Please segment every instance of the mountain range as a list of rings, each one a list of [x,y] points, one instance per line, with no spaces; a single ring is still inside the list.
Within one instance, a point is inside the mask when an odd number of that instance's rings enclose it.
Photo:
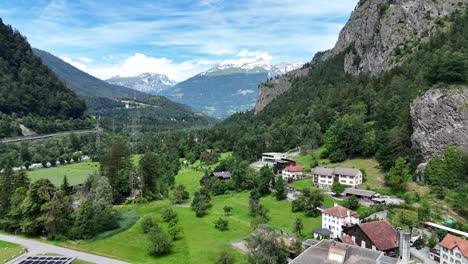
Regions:
[[[176,85],[177,82],[169,78],[165,74],[151,73],[145,73],[135,76],[126,77],[120,76],[115,76],[105,81],[111,84],[127,87],[141,92],[142,92],[154,95],[159,95],[162,91],[170,89],[172,86]]]

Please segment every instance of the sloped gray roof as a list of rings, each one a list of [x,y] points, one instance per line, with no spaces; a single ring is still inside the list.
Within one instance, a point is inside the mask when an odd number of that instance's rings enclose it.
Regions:
[[[334,174],[350,176],[355,176],[361,171],[359,170],[354,168],[336,167],[334,171]]]
[[[315,174],[329,176],[333,176],[334,168],[319,167],[315,167],[313,173]]]
[[[379,193],[373,191],[367,190],[358,189],[352,188],[346,188],[344,192],[345,194],[358,195],[356,196],[372,197],[374,196]]]
[[[231,178],[231,173],[227,171],[224,171],[220,172],[213,172],[213,175],[216,177],[220,177],[224,179],[228,179]]]

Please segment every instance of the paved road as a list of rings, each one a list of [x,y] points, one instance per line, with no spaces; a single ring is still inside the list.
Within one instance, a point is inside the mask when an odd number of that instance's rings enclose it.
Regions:
[[[34,255],[44,253],[51,253],[66,256],[72,257],[76,257],[82,260],[99,264],[128,264],[130,263],[100,256],[69,249],[52,245],[34,240],[11,235],[0,234],[0,240],[18,244],[28,249],[28,255]]]
[[[68,131],[42,135],[22,136],[18,137],[2,138],[0,142],[3,143],[7,143],[25,141],[31,141],[44,139],[54,137],[60,136],[64,136],[72,134],[96,133],[98,131],[95,129],[90,129],[86,130]]]
[[[430,259],[429,260],[428,254],[429,250],[428,248],[424,248],[420,250],[418,250],[415,248],[411,247],[410,249],[411,255],[423,261],[422,263],[427,264],[437,264],[439,263],[434,261]],[[418,261],[417,263],[419,263]]]

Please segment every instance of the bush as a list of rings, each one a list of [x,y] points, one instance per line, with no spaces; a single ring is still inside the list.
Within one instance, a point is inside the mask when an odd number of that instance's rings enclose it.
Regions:
[[[144,233],[148,233],[151,229],[157,227],[157,223],[156,223],[154,218],[153,217],[149,215],[145,215],[142,219],[140,224],[142,228]]]
[[[215,263],[216,264],[233,264],[235,263],[235,259],[233,255],[230,254],[226,251],[222,251],[220,255]]]
[[[232,211],[233,208],[230,206],[224,206],[223,209],[224,211],[226,216],[230,215]]]
[[[162,217],[164,222],[169,222],[177,218],[177,213],[171,208],[166,208],[162,213]]]
[[[160,229],[155,228],[151,228],[149,232],[148,232],[150,244],[149,243],[148,250],[149,254],[155,256],[160,256],[170,252],[172,245],[171,241],[170,240],[166,234]]]
[[[229,229],[228,225],[229,227],[229,222],[226,220],[222,218],[220,218],[216,221],[215,222],[215,228],[221,231],[226,231]]]

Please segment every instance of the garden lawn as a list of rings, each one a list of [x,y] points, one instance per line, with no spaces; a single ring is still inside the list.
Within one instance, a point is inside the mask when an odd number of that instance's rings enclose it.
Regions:
[[[59,186],[62,184],[64,176],[66,175],[70,185],[77,185],[85,182],[89,175],[95,172],[99,171],[99,163],[95,162],[83,162],[54,167],[44,168],[40,168],[28,171],[27,174],[32,181],[36,181],[40,179],[46,178],[50,180],[55,186]]]
[[[20,254],[21,256],[20,251],[22,251],[22,247],[19,245],[3,241],[0,241],[0,263],[5,263],[14,258],[19,256]]]
[[[312,188],[313,186],[312,178],[307,178],[309,179],[298,180],[290,183],[289,186],[294,188],[298,190],[301,190],[305,188]]]

